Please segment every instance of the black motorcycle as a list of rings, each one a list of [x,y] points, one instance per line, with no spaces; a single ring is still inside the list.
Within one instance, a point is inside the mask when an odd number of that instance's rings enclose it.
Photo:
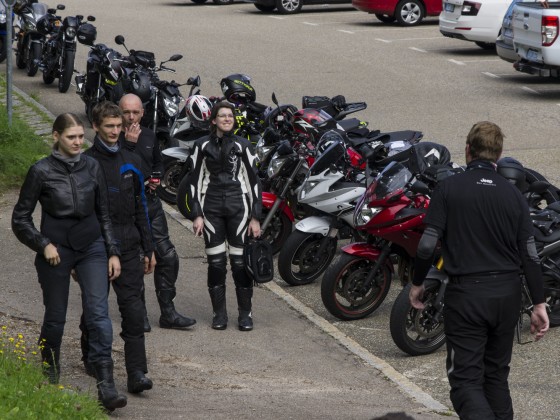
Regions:
[[[7,41],[7,11],[5,5],[0,1],[0,63],[4,62],[7,57],[8,46]]]
[[[124,94],[123,79],[126,74],[125,66],[130,65],[130,61],[120,53],[108,47],[104,44],[99,44],[91,45],[91,49],[88,55],[87,66],[87,70],[85,74],[78,73],[75,77],[77,89],[77,93],[83,101],[85,105],[85,112],[89,121],[92,122],[92,112],[95,105],[106,100],[117,103]],[[86,43],[80,39],[78,34],[78,40],[82,43]]]
[[[17,45],[16,50],[16,65],[20,70],[25,68],[28,76],[32,77],[37,73],[45,38],[37,29],[37,24],[48,12],[48,6],[44,3],[33,3],[29,0],[17,0],[13,7],[14,12],[19,18],[19,22],[16,26],[18,29],[16,36]]]
[[[74,63],[79,33],[81,36],[80,43],[86,43],[86,45],[92,45],[96,37],[96,28],[91,24],[87,22],[94,22],[96,17],[88,16],[86,22],[83,15],[69,16],[65,17],[62,22],[59,16],[53,16],[54,10],[49,8],[49,14],[39,21],[38,27],[41,32],[46,31],[48,32],[47,40],[44,45],[39,67],[42,69],[44,83],[50,85],[58,78],[58,88],[59,92],[64,93],[69,89],[74,71]],[[58,5],[57,10],[65,10],[65,5]]]

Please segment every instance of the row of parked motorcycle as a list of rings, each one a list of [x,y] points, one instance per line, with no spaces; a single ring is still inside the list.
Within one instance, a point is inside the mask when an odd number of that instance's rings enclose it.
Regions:
[[[190,77],[184,84],[160,79],[159,72],[175,72],[166,64],[182,59],[178,53],[157,65],[154,53],[127,48],[123,35],[115,36],[115,43],[125,49],[126,53],[96,42],[95,17],[74,16],[63,18],[57,15],[65,6],[49,9],[44,4],[18,0],[22,8],[13,8],[21,21],[17,37],[16,64],[32,76],[41,68],[45,84],[58,78],[60,92],[68,90],[74,70],[74,60],[77,41],[89,47],[86,72],[75,76],[76,91],[85,104],[85,112],[90,120],[93,107],[104,100],[116,102],[126,93],[135,93],[143,100],[145,111],[143,125],[155,131],[162,149],[164,168],[158,193],[163,200],[176,205],[183,215],[187,215],[186,200],[189,158],[194,141],[209,132],[209,118],[212,107],[217,101],[227,100],[235,105],[236,134],[248,138],[254,146],[262,185],[263,218],[261,224],[263,235],[278,256],[279,275],[290,285],[302,286],[322,277],[321,298],[327,310],[340,320],[354,320],[369,316],[384,302],[395,275],[403,287],[392,308],[390,323],[391,334],[398,347],[410,355],[430,354],[444,344],[443,319],[443,301],[447,280],[441,260],[427,278],[424,310],[415,310],[408,302],[408,286],[418,243],[424,229],[423,220],[429,205],[431,192],[440,180],[464,170],[451,162],[449,150],[441,144],[424,141],[421,132],[412,130],[389,132],[371,130],[365,121],[347,116],[367,108],[364,102],[347,102],[344,96],[303,96],[301,106],[280,103],[273,93],[271,106],[259,103],[250,76],[232,73],[220,80],[221,97],[206,97],[200,93],[200,76]],[[538,173],[509,158],[500,161],[499,170],[527,197],[535,227],[535,235],[545,277],[546,296],[552,325],[560,325],[560,217],[559,190]],[[529,296],[526,292],[520,307],[520,323],[531,308]],[[340,249],[340,257],[332,264],[341,240],[351,242]],[[179,87],[190,86],[189,95],[182,96]]]

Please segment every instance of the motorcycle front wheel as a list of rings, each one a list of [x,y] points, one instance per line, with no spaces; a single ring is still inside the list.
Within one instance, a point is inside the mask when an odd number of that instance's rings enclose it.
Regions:
[[[321,298],[326,309],[334,316],[342,320],[352,320],[364,318],[374,312],[380,305],[388,294],[391,282],[391,273],[388,267],[384,264],[380,267],[374,277],[372,285],[365,284],[375,262],[364,258],[343,253],[338,260],[326,270],[321,285]]]
[[[186,203],[179,203],[177,198],[179,194],[179,189],[182,179],[185,162],[173,161],[165,165],[164,172],[161,178],[160,183],[156,190],[156,192],[161,199],[172,205],[177,204],[180,212],[186,217],[184,211],[186,211]],[[184,199],[179,201],[184,202]],[[186,187],[184,193],[186,194]]]
[[[268,242],[271,246],[273,254],[277,254],[285,243],[292,231],[293,226],[290,219],[283,211],[279,210],[273,217],[269,225],[265,231],[261,232],[261,237]],[[260,223],[263,223],[270,209],[263,208]]]
[[[426,307],[422,310],[418,310],[412,307],[410,303],[409,296],[411,285],[409,284],[403,288],[397,297],[393,305],[390,316],[390,330],[393,341],[399,349],[412,356],[424,355],[432,353],[441,347],[445,342],[445,338],[443,318],[442,316],[437,323],[433,317],[437,310],[434,306],[434,302],[438,293],[441,283],[433,281],[434,282],[426,282],[424,295],[422,301]]]
[[[278,259],[278,268],[280,275],[285,282],[293,286],[309,284],[319,277],[326,269],[334,257],[337,247],[337,239],[323,236],[322,234],[314,233],[308,233],[296,230],[290,234],[281,250]],[[323,252],[319,253],[320,246],[324,240],[328,241]]]
[[[0,63],[4,62],[7,57],[7,48],[6,37],[7,36],[4,35],[0,36]]]
[[[40,43],[29,41],[28,48],[29,48],[28,52],[28,56],[26,62],[26,72],[29,77],[35,76],[38,70],[38,61],[40,60],[42,53],[42,47]]]
[[[545,276],[544,281],[544,289],[545,301],[547,305],[547,310],[549,318],[550,327],[555,327],[560,326],[560,285],[555,279]]]
[[[62,72],[59,77],[58,88],[59,92],[64,93],[69,89],[71,83],[72,77],[74,71],[75,51],[66,50],[63,65]]]

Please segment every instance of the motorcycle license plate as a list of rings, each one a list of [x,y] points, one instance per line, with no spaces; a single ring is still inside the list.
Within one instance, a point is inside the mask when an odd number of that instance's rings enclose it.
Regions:
[[[445,3],[444,9],[446,12],[450,12],[450,13],[454,12],[455,6],[454,4],[449,3]]]

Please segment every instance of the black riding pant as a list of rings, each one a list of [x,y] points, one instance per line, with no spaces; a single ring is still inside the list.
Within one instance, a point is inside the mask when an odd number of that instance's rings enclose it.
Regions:
[[[246,194],[240,194],[235,196],[205,195],[202,204],[204,216],[204,235],[206,252],[208,259],[208,288],[225,285],[226,273],[226,252],[228,247],[233,280],[236,287],[241,288],[252,287],[252,281],[246,273],[243,262],[243,252],[247,229],[250,218],[250,203]]]
[[[447,375],[451,387],[450,398],[456,411],[463,420],[513,419],[513,408],[508,384],[509,366],[511,359],[515,327],[518,320],[521,297],[521,284],[518,272],[506,274],[452,278],[445,295],[445,305],[444,314],[447,343]]]

